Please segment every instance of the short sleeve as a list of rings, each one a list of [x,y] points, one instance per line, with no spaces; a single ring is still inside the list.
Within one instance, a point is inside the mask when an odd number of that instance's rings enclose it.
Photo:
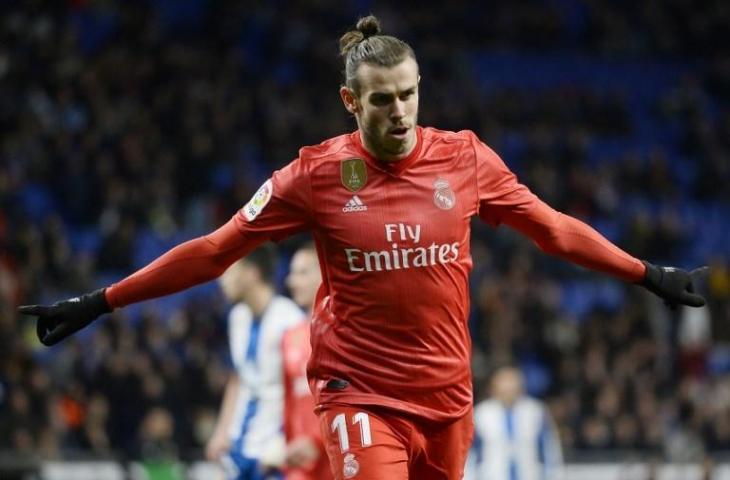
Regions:
[[[250,200],[238,212],[235,216],[236,225],[244,236],[249,239],[261,241],[268,240],[278,241],[286,237],[306,230],[310,227],[311,219],[311,192],[310,177],[303,160],[298,158],[282,169],[275,171],[269,179],[264,182]]]
[[[519,183],[515,175],[495,152],[477,138],[478,137],[470,131],[469,138],[474,154],[478,199],[478,214],[481,219],[492,226],[497,226],[503,223],[505,215],[516,214],[529,210],[538,199],[525,185]]]

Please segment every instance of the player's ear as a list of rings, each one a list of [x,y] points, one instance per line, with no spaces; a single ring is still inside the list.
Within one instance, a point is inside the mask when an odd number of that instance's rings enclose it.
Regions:
[[[357,97],[353,91],[349,87],[342,85],[339,92],[344,105],[347,111],[352,114],[355,114],[359,112],[359,103]]]

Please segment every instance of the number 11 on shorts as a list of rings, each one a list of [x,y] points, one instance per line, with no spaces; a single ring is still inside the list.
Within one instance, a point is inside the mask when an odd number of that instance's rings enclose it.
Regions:
[[[346,416],[343,412],[334,417],[331,426],[331,430],[338,433],[341,452],[344,453],[348,451],[350,447],[347,428]],[[367,447],[372,445],[372,441],[369,417],[367,413],[363,412],[359,412],[352,416],[352,425],[359,424],[360,428],[360,438],[362,447]]]

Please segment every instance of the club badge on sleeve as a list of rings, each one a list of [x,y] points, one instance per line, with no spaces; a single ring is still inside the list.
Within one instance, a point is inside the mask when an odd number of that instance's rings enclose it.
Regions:
[[[273,185],[271,179],[268,179],[258,190],[244,207],[242,210],[245,217],[249,222],[253,221],[261,212],[268,203],[271,198],[273,191]]]

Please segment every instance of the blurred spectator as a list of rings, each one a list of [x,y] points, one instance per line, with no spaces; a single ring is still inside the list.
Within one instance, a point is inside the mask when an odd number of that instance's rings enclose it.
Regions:
[[[149,480],[181,480],[185,478],[182,467],[177,461],[178,455],[173,436],[174,430],[174,420],[167,409],[156,407],[148,411],[141,424],[139,435],[139,456],[142,460],[142,466]]]

